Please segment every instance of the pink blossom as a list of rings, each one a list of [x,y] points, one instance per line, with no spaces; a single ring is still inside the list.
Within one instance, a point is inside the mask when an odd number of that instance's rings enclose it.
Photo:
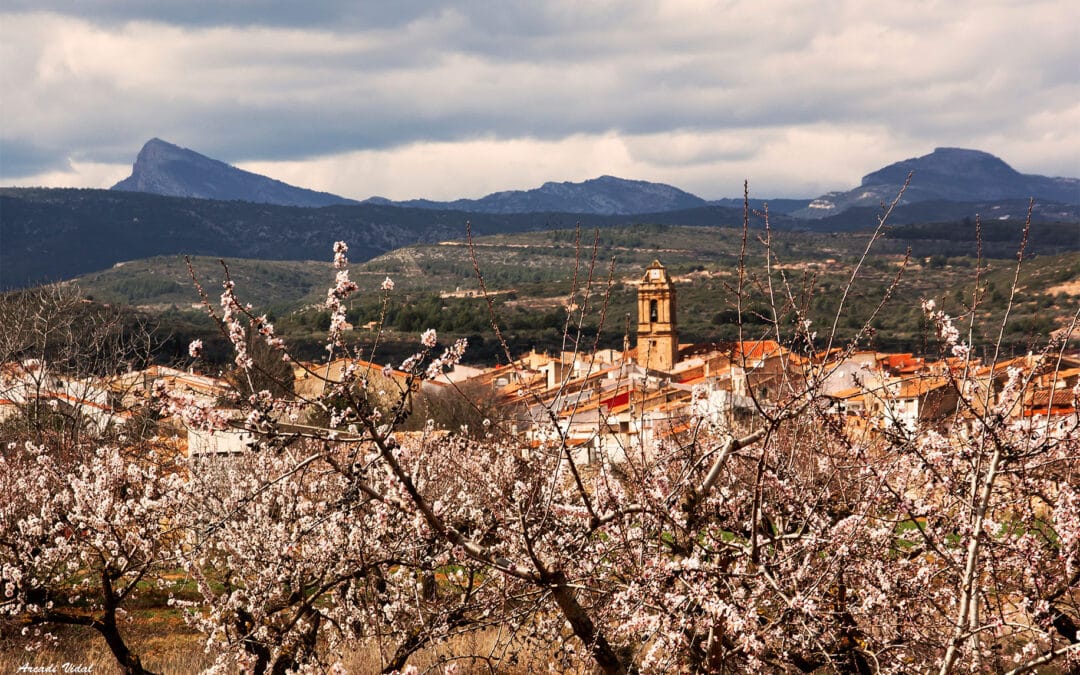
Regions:
[[[346,255],[348,251],[348,245],[343,241],[336,241],[333,247],[334,257],[333,264],[336,269],[345,269],[348,263]]]
[[[351,329],[352,325],[346,321],[346,309],[342,301],[358,289],[357,284],[349,279],[349,272],[345,268],[347,262],[343,256],[348,247],[342,242],[337,242],[334,247],[335,255],[335,266],[338,270],[335,276],[335,285],[327,291],[325,306],[331,313],[331,322],[326,349],[332,353],[335,347],[341,344],[341,333],[345,330]]]
[[[222,321],[226,328],[227,336],[232,344],[235,353],[234,361],[238,367],[245,369],[251,368],[253,362],[248,354],[246,332],[241,319],[246,310],[240,305],[234,294],[234,282],[227,279],[223,284],[223,292],[220,298],[220,302],[222,309]]]

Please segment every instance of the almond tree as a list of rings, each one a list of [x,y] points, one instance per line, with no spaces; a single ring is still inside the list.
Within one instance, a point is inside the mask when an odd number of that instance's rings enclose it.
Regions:
[[[432,330],[422,335],[420,351],[401,365],[408,374],[407,385],[376,396],[369,391],[371,381],[388,387],[395,381],[383,374],[348,367],[339,380],[327,381],[322,395],[307,399],[281,399],[265,389],[248,396],[245,426],[262,439],[240,456],[190,458],[181,519],[189,535],[175,551],[198,585],[203,601],[189,605],[191,622],[206,633],[223,669],[241,665],[255,672],[283,672],[331,664],[344,647],[366,641],[375,643],[388,671],[400,670],[415,651],[461,632],[489,627],[498,615],[490,609],[501,602],[491,576],[432,524],[457,493],[454,477],[468,457],[460,451],[466,441],[427,429],[421,439],[399,441],[392,432],[412,414],[413,390],[459,360],[465,343],[453,345],[436,358],[436,336]],[[235,362],[242,378],[265,378],[244,336],[255,331],[284,361],[293,361],[269,323],[235,300],[231,281],[226,281],[220,310],[210,310],[236,348]],[[348,352],[341,333],[346,329],[344,301],[357,287],[348,278],[345,244],[335,245],[336,283],[326,296],[332,316],[328,352],[331,357]],[[160,392],[162,403],[206,428],[225,429],[229,422],[186,404],[169,392]],[[439,444],[439,455],[424,455],[429,441]],[[326,380],[326,374],[314,368],[308,376]],[[322,426],[302,423],[310,417]]]
[[[74,292],[59,285],[0,296],[5,319],[0,327],[0,397],[19,403],[17,410],[0,424],[0,586],[0,618],[14,623],[31,647],[48,647],[58,626],[83,625],[98,632],[125,673],[147,672],[120,630],[124,606],[140,583],[156,581],[165,553],[177,537],[170,520],[180,482],[172,465],[174,452],[154,438],[152,421],[146,415],[115,413],[91,376],[116,375],[145,359],[150,336],[144,330],[128,331],[122,316],[110,310],[88,306]]]
[[[92,451],[74,466],[67,466],[68,457],[60,460],[47,443],[42,444],[9,442],[0,461],[0,494],[6,495],[0,506],[0,581],[3,585],[0,612],[23,626],[22,634],[31,638],[30,646],[47,647],[54,638],[50,631],[62,625],[84,625],[100,633],[124,673],[148,673],[123,636],[120,619],[125,613],[124,606],[140,583],[157,581],[165,553],[176,536],[170,523],[176,496],[183,486],[176,473],[169,470],[164,458],[148,450],[136,456],[115,446],[103,446]]]

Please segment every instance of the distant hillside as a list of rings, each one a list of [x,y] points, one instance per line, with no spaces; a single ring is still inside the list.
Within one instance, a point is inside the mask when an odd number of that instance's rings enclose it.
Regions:
[[[824,218],[858,207],[878,207],[882,202],[889,203],[894,199],[909,173],[913,173],[910,185],[903,196],[903,203],[907,204],[928,201],[979,202],[1035,198],[1039,201],[1056,202],[1073,205],[1080,204],[1080,178],[1058,178],[1021,174],[997,157],[981,151],[955,148],[937,148],[931,154],[894,163],[864,176],[859,187],[846,191],[830,192],[812,201],[807,208],[794,211],[790,215],[803,218]]]
[[[261,175],[242,170],[187,149],[153,138],[145,144],[139,153],[133,166],[132,175],[113,186],[112,190],[148,193],[167,196],[222,200],[233,200],[291,206],[316,207],[358,203],[329,193],[315,191],[293,186]]]
[[[586,323],[595,327],[603,310],[608,317],[601,345],[619,347],[625,324],[619,318],[636,312],[634,282],[652,259],[661,259],[678,281],[681,337],[690,342],[732,339],[738,334],[733,289],[737,286],[742,232],[734,228],[665,226],[652,224],[608,227],[599,233],[597,257],[606,279],[608,265],[614,263],[610,293],[603,301],[595,294]],[[417,334],[434,327],[441,337],[468,336],[469,358],[492,364],[502,348],[491,336],[488,305],[474,294],[478,285],[468,247],[462,241],[408,246],[349,267],[360,290],[349,302],[348,321],[359,327],[382,318],[391,330],[382,340],[403,340],[403,358],[412,352]],[[909,248],[913,250],[887,309],[874,320],[876,346],[906,351],[926,348],[920,301],[932,297],[950,314],[962,314],[975,282],[974,227],[903,226],[875,242],[846,303],[839,331],[848,336],[863,325],[895,278]],[[576,255],[574,230],[557,230],[478,237],[474,244],[504,337],[515,353],[536,349],[559,350],[575,265],[588,265],[589,256]],[[231,260],[228,265],[241,298],[272,314],[280,332],[312,358],[321,357],[329,315],[321,305],[335,272],[327,262]],[[191,308],[197,297],[180,256],[128,262],[75,280],[80,288],[101,302],[136,304],[163,320],[161,334],[179,335],[177,355],[185,354],[187,341],[197,336],[212,344],[213,328],[208,326],[205,334],[192,334],[195,316],[205,324],[205,314]],[[784,277],[797,298],[810,291],[815,297],[806,307],[814,326],[831,326],[843,288],[871,237],[868,232],[837,234],[787,231],[772,234],[770,259],[777,283]],[[1024,262],[1006,343],[1025,353],[1031,339],[1041,339],[1068,322],[1080,292],[1080,251],[1055,255],[1044,242],[1068,236],[1064,226],[1037,226],[1032,233],[1032,256]],[[1012,283],[1019,232],[996,220],[984,233],[984,249],[998,257],[983,261],[980,326],[995,332]],[[744,329],[753,338],[769,334],[763,285],[752,283],[745,302]],[[223,271],[216,259],[204,257],[192,261],[205,287],[216,297]],[[747,239],[745,262],[752,278],[764,274],[766,249],[758,238]],[[397,282],[386,306],[378,287],[387,274]],[[374,335],[359,328],[351,337],[370,343]],[[978,334],[976,345],[997,338]],[[595,285],[592,293],[604,293],[605,283]]]
[[[216,302],[224,276],[223,260],[227,263],[230,277],[247,295],[256,294],[262,308],[284,306],[295,308],[306,302],[314,303],[324,299],[327,287],[332,281],[335,271],[329,261],[289,261],[191,256],[192,265],[200,282]],[[174,306],[184,309],[198,305],[200,301],[191,279],[183,255],[153,257],[118,263],[107,269],[77,277],[74,281],[84,293],[101,302],[159,308]],[[361,287],[363,292],[369,292],[377,288],[383,277]],[[362,283],[362,276],[353,265],[353,278]]]
[[[120,191],[64,189],[0,188],[0,289],[17,288],[109,268],[116,263],[155,256],[185,254],[282,260],[327,260],[332,241],[344,240],[350,244],[350,259],[360,262],[406,245],[464,238],[466,221],[477,234],[510,233],[575,227],[579,222],[583,229],[638,224],[740,227],[743,209],[712,206],[634,215],[605,215],[549,212],[501,214],[413,208],[368,204],[311,208],[164,196]],[[984,221],[993,220],[1018,233],[1026,208],[1025,200],[968,204],[923,202],[899,207],[889,223],[938,223],[941,228],[982,214]],[[863,206],[824,220],[802,220],[774,212],[771,219],[774,230],[851,231],[874,227],[879,210]],[[1064,238],[1065,251],[1080,245],[1080,237],[1070,237],[1080,219],[1080,207],[1039,203],[1034,218],[1043,223],[1067,223],[1058,239]],[[756,217],[751,226],[761,227]]]
[[[460,214],[370,206],[344,206],[312,208],[173,197],[117,191],[60,189],[1,189],[0,202],[0,289],[21,287],[108,268],[118,262],[155,256],[183,254],[293,260],[327,260],[334,240],[348,241],[353,259],[363,260],[407,244],[462,236],[465,221]]]
[[[654,216],[615,216],[557,213],[498,214],[449,211],[366,204],[312,208],[164,196],[135,192],[72,189],[0,188],[0,289],[18,288],[104,269],[120,262],[162,255],[186,254],[283,260],[328,260],[332,243],[342,239],[349,244],[351,260],[362,261],[409,244],[463,238],[469,221],[477,234],[573,227],[578,222],[585,228],[604,227],[621,222],[653,222]],[[737,225],[741,220],[741,211],[708,206],[707,224]]]
[[[887,221],[893,226],[922,223],[969,222],[978,216],[986,223],[997,221],[1011,223],[1014,230],[1018,231],[1026,217],[1029,205],[1028,198],[990,201],[960,202],[946,201],[920,201],[898,205]],[[883,213],[880,204],[851,207],[838,214],[818,219],[792,220],[798,228],[822,232],[839,232],[873,228],[877,223],[877,218]],[[1049,223],[1080,223],[1080,205],[1037,200],[1031,214],[1034,222]],[[1080,245],[1080,234],[1075,238]]]
[[[518,190],[497,192],[478,199],[463,199],[447,202],[420,199],[394,202],[380,197],[372,197],[366,202],[419,208],[448,209],[487,213],[522,213],[539,211],[615,215],[660,212],[705,206],[708,202],[701,198],[669,185],[638,180],[629,180],[607,175],[579,183],[567,182],[548,182],[537,188],[524,191]]]
[[[749,202],[749,208],[756,210],[761,210],[767,205],[771,214],[790,214],[801,209],[805,209],[812,200],[808,199],[767,199],[751,198]],[[745,201],[741,198],[723,198],[716,200],[711,200],[708,204],[721,207],[742,209]]]
[[[735,228],[648,224],[606,227],[598,236],[599,258],[606,263],[614,257],[619,276],[631,276],[658,256],[675,269],[689,272],[699,267],[728,270],[736,266],[743,233]],[[571,279],[574,256],[575,231],[567,229],[479,236],[474,243],[487,284],[494,289],[516,288],[526,295],[564,292],[563,285]],[[411,244],[349,266],[362,295],[369,296],[387,275],[394,278],[398,293],[433,293],[476,288],[475,273],[465,241]],[[187,306],[197,301],[182,255],[170,255],[116,263],[112,267],[75,278],[79,286],[99,300],[123,304]],[[227,258],[232,278],[263,304],[277,307],[320,304],[335,273],[325,255],[323,260],[300,261]],[[872,255],[895,263],[909,251],[916,262],[934,257],[971,258],[977,253],[975,225],[950,223],[942,225],[906,225],[892,228],[872,246]],[[820,263],[831,257],[841,268],[858,259],[867,246],[870,234],[864,231],[840,237],[833,233],[778,231],[773,233],[774,250],[784,264]],[[1067,225],[1034,225],[1026,251],[1032,260],[1059,259],[1080,262],[1080,242],[1075,242]],[[1022,233],[1002,221],[987,222],[982,233],[984,258],[1008,261],[1004,266],[994,263],[993,268],[1011,269]],[[206,288],[218,289],[223,274],[217,257],[193,256],[193,263]],[[752,266],[763,265],[760,242],[751,247]],[[584,246],[591,247],[594,239],[591,232],[583,238]],[[895,264],[876,265],[875,269],[894,269]],[[378,303],[378,296],[363,301]]]

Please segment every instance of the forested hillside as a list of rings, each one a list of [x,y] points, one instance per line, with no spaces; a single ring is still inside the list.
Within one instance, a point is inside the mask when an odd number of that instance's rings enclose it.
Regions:
[[[321,260],[327,241],[347,240],[358,262],[407,245],[464,239],[467,223],[479,235],[573,228],[577,223],[586,229],[642,224],[689,225],[715,228],[738,227],[742,222],[742,209],[716,206],[634,215],[605,215],[547,212],[502,214],[411,208],[374,204],[309,208],[152,195],[144,193],[96,190],[0,188],[0,289],[24,287],[106,269],[117,263],[160,255],[202,255],[277,260]],[[948,249],[961,256],[975,235],[970,223],[978,213],[1015,242],[1028,209],[1026,200],[1025,201],[899,205],[889,219],[892,224],[916,223],[943,234],[939,238],[967,238]],[[1049,253],[1080,249],[1080,238],[1073,236],[1080,220],[1079,207],[1041,202],[1035,206],[1037,252]],[[781,230],[824,232],[865,230],[876,226],[879,210],[865,207],[820,220],[801,220],[782,215],[772,215],[772,227]],[[1006,255],[1000,246],[993,255]]]

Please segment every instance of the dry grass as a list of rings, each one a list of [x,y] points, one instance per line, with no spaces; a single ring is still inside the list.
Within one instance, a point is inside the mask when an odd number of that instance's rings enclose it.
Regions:
[[[88,629],[67,628],[54,632],[57,637],[55,644],[36,651],[27,651],[25,642],[18,640],[5,640],[0,643],[0,673],[18,673],[21,666],[54,667],[56,673],[73,672],[91,672],[97,675],[109,675],[122,673],[105,642],[93,631]],[[186,633],[132,635],[130,641],[133,651],[141,656],[144,666],[155,672],[183,674],[200,672],[211,664],[212,659],[203,651],[199,636]],[[79,671],[64,668],[65,664],[92,669]]]
[[[1080,280],[1055,285],[1045,289],[1044,293],[1050,295],[1055,295],[1062,293],[1073,296],[1080,295]]]
[[[562,673],[580,675],[596,672],[592,660],[575,663],[562,663],[555,653],[517,648],[513,651],[505,649],[506,635],[495,629],[487,631],[462,635],[437,648],[420,651],[409,660],[410,664],[418,667],[421,673],[442,673],[445,665],[453,663],[459,675],[529,675],[541,673]],[[351,674],[379,673],[381,662],[377,645],[371,644],[357,650],[341,661]]]
[[[455,664],[459,675],[522,675],[545,672],[584,674],[594,670],[590,662],[572,664],[560,663],[554,654],[531,652],[505,658],[500,650],[497,630],[461,636],[438,648],[425,650],[416,654],[408,661],[422,672],[443,673],[442,664]],[[91,672],[97,675],[112,675],[121,673],[103,640],[92,630],[81,628],[65,628],[54,633],[58,638],[55,646],[28,652],[20,639],[0,639],[0,673],[18,673],[22,666],[55,668],[55,672]],[[139,654],[145,667],[156,673],[183,675],[200,672],[212,664],[212,656],[205,653],[201,636],[183,627],[173,630],[154,621],[155,625],[135,626],[124,634],[135,653]],[[342,663],[350,673],[361,675],[379,673],[384,662],[376,643],[367,643],[342,656]],[[91,670],[64,670],[64,664],[86,668]]]

